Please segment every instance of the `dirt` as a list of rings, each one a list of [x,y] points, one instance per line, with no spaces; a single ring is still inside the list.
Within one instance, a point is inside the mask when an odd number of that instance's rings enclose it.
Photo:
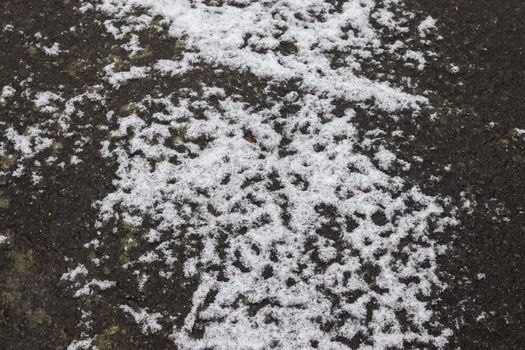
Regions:
[[[443,40],[436,43],[438,53],[460,67],[459,73],[445,72],[442,65],[432,64],[419,78],[422,88],[435,91],[430,97],[433,103],[450,112],[437,123],[422,119],[419,126],[405,125],[403,129],[415,135],[415,142],[398,145],[406,155],[420,155],[424,161],[411,169],[410,176],[429,193],[450,196],[455,204],[467,197],[477,204],[471,213],[466,209],[462,211],[461,223],[439,237],[452,247],[448,255],[440,258],[443,275],[448,287],[434,306],[441,320],[454,331],[447,349],[525,349],[525,239],[525,139],[517,137],[513,128],[525,128],[525,63],[523,39],[525,35],[525,5],[519,0],[482,1],[464,0],[407,0],[408,5],[436,18]],[[113,163],[98,156],[98,142],[107,135],[94,127],[91,136],[93,140],[85,146],[82,155],[84,162],[74,167],[47,169],[42,183],[34,185],[29,177],[0,179],[0,233],[9,237],[9,245],[0,245],[0,349],[64,349],[78,335],[79,301],[68,293],[59,277],[68,269],[63,256],[78,258],[86,253],[80,246],[91,238],[97,213],[91,204],[112,189]],[[49,1],[10,0],[0,3],[0,27],[12,23],[16,31],[0,33],[0,85],[14,84],[32,75],[31,87],[44,90],[63,83],[72,97],[101,76],[100,65],[95,63],[115,53],[113,47],[116,43],[95,20],[93,13],[79,13],[77,1]],[[169,348],[169,344],[153,337],[142,337],[136,328],[113,326],[114,314],[102,303],[94,306],[103,321],[99,346],[105,348]],[[71,52],[56,59],[43,55],[32,45],[36,31],[48,36],[50,42],[58,37]],[[6,109],[6,119],[16,120],[21,130],[42,116],[21,98],[17,104]],[[138,59],[146,60],[172,55],[175,43],[151,37],[152,53]],[[113,94],[110,102],[115,105],[123,104],[138,85]],[[108,107],[87,110],[85,118],[95,125]],[[65,160],[71,155],[57,147],[40,156],[42,160],[53,154]],[[180,294],[180,308],[184,307],[191,296],[191,286]],[[0,166],[9,167],[10,160],[3,159]],[[123,289],[121,297],[134,298]],[[118,257],[121,247],[115,246],[114,256]],[[68,149],[68,140],[63,139],[64,149]],[[68,30],[73,26],[79,27],[75,33]],[[430,180],[430,175],[438,176],[438,181]],[[245,138],[253,140],[248,130]]]

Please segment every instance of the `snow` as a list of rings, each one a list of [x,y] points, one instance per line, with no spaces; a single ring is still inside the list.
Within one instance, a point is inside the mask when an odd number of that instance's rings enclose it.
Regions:
[[[418,63],[417,67],[420,71],[424,69],[426,62],[424,56],[421,52],[417,52],[410,50],[409,50],[405,53],[404,57],[408,60],[416,61]]]
[[[42,132],[40,129],[33,127],[28,128],[24,134],[20,134],[14,129],[11,127],[5,130],[5,135],[7,139],[12,143],[15,150],[21,153],[24,158],[29,158],[33,157],[38,153],[49,147],[53,145],[53,140],[46,137],[39,136]]]
[[[8,98],[13,96],[16,91],[13,87],[7,85],[2,88],[2,91],[0,95],[1,98]]]
[[[55,42],[52,46],[48,47],[42,47],[42,48],[46,55],[52,56],[56,56],[61,52],[59,43],[57,42]]]
[[[34,101],[36,107],[43,112],[50,113],[56,112],[59,109],[51,104],[56,101],[62,101],[63,99],[57,94],[51,91],[40,92],[36,93]]]
[[[132,34],[130,41],[125,44],[121,45],[121,47],[130,52],[130,57],[132,57],[138,52],[143,49],[140,46],[139,38],[136,34]]]
[[[92,349],[93,347],[92,342],[93,344],[93,339],[82,339],[84,340],[77,341],[73,341],[67,348],[67,350],[83,350]]]
[[[13,87],[6,85],[7,86],[3,86],[1,91],[0,94],[0,106],[5,106],[7,102],[7,100],[13,96],[15,96],[14,95],[16,91]]]
[[[142,78],[146,76],[149,70],[147,67],[131,67],[129,71],[116,72],[113,70],[115,65],[116,64],[112,63],[104,68],[106,72],[106,77],[110,84],[114,86],[115,88],[119,88],[122,84],[129,80],[132,80]]]
[[[14,26],[10,24],[6,24],[2,29],[4,31],[12,31],[14,30]]]
[[[116,71],[115,63],[105,67],[104,86],[117,89],[130,80],[163,79],[182,85],[167,94],[133,94],[134,109],[107,112],[108,125],[95,126],[109,135],[100,145],[100,155],[116,162],[112,191],[95,203],[100,215],[96,230],[111,226],[114,236],[127,238],[123,248],[127,259],[110,268],[142,292],[150,287],[149,277],[180,278],[181,287],[196,282],[187,314],[170,314],[166,305],[145,299],[145,305],[127,305],[125,300],[108,298],[122,314],[132,318],[144,335],[164,336],[166,331],[178,349],[311,349],[348,349],[344,342],[364,336],[369,342],[359,344],[360,349],[403,348],[405,342],[418,342],[443,348],[452,332],[436,321],[427,297],[446,286],[438,278],[437,256],[447,251],[432,238],[455,220],[443,208],[443,198],[428,196],[405,175],[411,164],[401,159],[381,126],[367,132],[360,127],[357,110],[364,110],[365,118],[376,121],[376,110],[396,121],[406,118],[415,123],[422,108],[430,108],[428,99],[400,86],[403,81],[412,87],[418,85],[394,70],[372,80],[362,67],[405,66],[419,74],[434,54],[420,49],[419,41],[437,28],[431,16],[417,26],[418,32],[408,32],[414,16],[400,1],[349,0],[338,8],[322,0],[229,0],[216,7],[199,0],[103,0],[99,5],[83,4],[83,11],[105,11],[110,17],[103,24],[132,56],[142,48],[138,33],[149,25],[155,15],[165,19],[171,35],[181,42],[182,57],[162,59],[147,66],[132,66],[128,71]],[[97,279],[99,267],[110,262],[99,230],[81,244],[90,258],[67,261],[71,266],[63,275],[75,298],[117,296],[114,278]],[[83,113],[76,108],[77,102],[104,103],[104,87],[94,85],[92,91],[67,99],[52,91],[38,92],[33,100],[39,111],[53,113],[54,121],[69,136],[71,117]],[[26,159],[53,145],[42,124],[20,133],[13,128],[6,129],[7,140]],[[69,345],[71,349],[91,348],[97,333],[87,326],[81,337]],[[97,323],[96,315],[85,310],[83,321]],[[146,7],[148,15],[132,16],[136,6]],[[233,81],[216,78],[227,68]],[[67,159],[72,167],[83,161],[76,155]],[[385,32],[403,38],[389,44]],[[342,99],[347,105],[341,113],[334,106]],[[79,138],[74,144],[78,152],[85,141]],[[205,70],[204,78],[193,74],[197,68]],[[165,319],[174,319],[176,326],[164,326]],[[343,64],[333,65],[335,56],[343,57]],[[286,43],[294,47],[288,52],[280,48]],[[201,338],[192,332],[203,326]],[[190,235],[200,243],[192,246]],[[243,88],[232,94],[236,84]]]
[[[126,313],[130,314],[134,319],[141,327],[142,333],[146,335],[159,332],[163,327],[158,323],[157,319],[163,316],[159,313],[155,313],[151,314],[147,312],[144,308],[137,312],[127,305],[121,305],[120,308]]]
[[[388,170],[392,164],[397,158],[394,153],[393,153],[389,151],[383,147],[381,147],[377,152],[374,157],[379,163],[379,167],[384,170]]]
[[[435,19],[430,16],[429,15],[426,19],[419,24],[418,28],[420,35],[420,36],[424,37],[433,30],[437,29],[436,28],[436,23]]]
[[[365,78],[356,76],[346,67],[332,69],[324,52],[331,50],[338,50],[379,48],[380,42],[372,27],[369,17],[375,6],[375,1],[348,1],[343,6],[343,11],[331,13],[327,11],[330,5],[321,0],[295,1],[290,0],[250,2],[248,6],[241,8],[235,6],[209,7],[202,1],[172,0],[155,1],[151,0],[105,0],[100,8],[113,12],[121,11],[121,16],[125,16],[125,11],[136,5],[149,7],[153,13],[172,19],[170,30],[175,37],[188,37],[188,45],[198,47],[203,61],[250,70],[259,76],[268,76],[278,80],[302,78],[304,85],[311,89],[336,95],[343,95],[353,100],[365,100],[373,97],[382,108],[392,111],[397,108],[410,106],[414,107],[425,99],[421,97],[411,96],[382,82],[375,82]],[[282,27],[288,28],[280,37],[280,41],[294,42],[299,52],[289,56],[271,51],[264,53],[257,53],[249,47],[244,47],[244,38],[250,36],[249,43],[258,49],[274,49],[279,42],[274,36],[283,33]],[[349,33],[348,38],[344,39],[343,27],[350,22],[355,30],[355,34]],[[317,21],[313,14],[319,14],[324,17],[324,21]],[[295,14],[300,14],[305,20],[296,19]]]
[[[116,285],[117,284],[113,281],[101,280],[93,279],[84,285],[81,289],[77,290],[74,294],[74,297],[79,297],[87,295],[91,295],[95,292],[94,291],[93,287],[97,287],[100,290],[105,290],[110,288]]]
[[[84,265],[80,264],[74,269],[69,271],[70,272],[65,273],[61,276],[61,280],[66,280],[73,281],[80,275],[87,275],[88,271]]]

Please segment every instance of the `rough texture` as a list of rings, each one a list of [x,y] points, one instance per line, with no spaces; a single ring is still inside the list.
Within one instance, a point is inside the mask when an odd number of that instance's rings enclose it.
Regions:
[[[44,348],[166,348],[231,347],[231,339],[264,348],[347,348],[391,346],[405,348],[443,345],[447,348],[518,349],[524,345],[523,277],[524,186],[523,87],[523,52],[518,42],[523,35],[523,6],[511,0],[496,3],[410,1],[405,6],[414,13],[408,34],[392,33],[379,23],[383,40],[410,38],[411,32],[432,37],[433,17],[442,40],[432,40],[431,48],[439,58],[418,56],[427,44],[416,40],[404,57],[363,56],[358,71],[366,79],[387,79],[411,94],[401,96],[410,105],[386,105],[377,94],[379,85],[357,89],[365,94],[350,97],[309,94],[317,78],[308,70],[272,84],[265,72],[239,72],[235,55],[225,59],[220,67],[209,65],[210,56],[190,62],[191,70],[162,60],[199,52],[182,37],[168,35],[169,25],[156,16],[144,30],[139,22],[125,37],[115,31],[126,22],[103,22],[113,18],[74,1],[31,2],[6,0],[0,9],[1,36],[0,73],[3,89],[0,107],[3,145],[0,192],[1,284],[0,344],[7,349]],[[386,283],[387,275],[403,279],[399,267],[420,265],[416,276],[410,268],[403,283],[421,290],[405,290],[397,313],[388,314],[398,281]],[[251,40],[255,51],[276,50],[284,57],[301,57],[308,48]],[[332,63],[318,68],[325,74],[342,63],[342,46],[332,48]],[[411,304],[433,309],[417,318],[405,312]],[[315,337],[296,336],[304,329],[320,328]],[[459,225],[438,227],[453,217],[459,218]],[[214,336],[226,325],[231,337]],[[285,324],[293,315],[301,327]],[[281,313],[286,302],[297,309]],[[145,188],[137,187],[146,171]],[[16,85],[25,80],[26,94]],[[248,339],[241,331],[254,330]],[[374,324],[394,327],[375,329]]]

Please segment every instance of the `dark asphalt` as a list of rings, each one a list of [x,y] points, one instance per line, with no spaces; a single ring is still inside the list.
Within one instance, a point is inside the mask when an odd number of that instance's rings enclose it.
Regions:
[[[439,30],[444,39],[436,44],[440,54],[460,67],[459,74],[445,73],[442,66],[430,66],[420,78],[422,87],[435,91],[430,98],[451,112],[437,125],[426,120],[412,130],[417,142],[400,146],[405,153],[423,156],[424,162],[412,169],[410,175],[430,193],[445,194],[459,202],[462,196],[478,203],[471,213],[461,212],[461,225],[442,236],[452,248],[448,256],[439,258],[448,287],[435,307],[442,321],[454,331],[447,349],[524,349],[525,344],[525,140],[513,134],[514,128],[525,128],[525,2],[518,0],[407,0],[408,5],[436,18]],[[0,233],[11,237],[10,245],[0,245],[0,349],[64,349],[79,333],[75,322],[79,317],[76,302],[65,291],[59,280],[66,267],[63,257],[84,254],[77,242],[84,242],[97,214],[90,203],[111,189],[112,165],[93,155],[99,151],[94,142],[84,150],[85,161],[81,166],[47,174],[43,185],[35,188],[28,176],[0,180],[0,189],[9,200],[9,207],[0,209]],[[100,73],[89,65],[73,76],[66,70],[81,57],[92,63],[110,54],[114,43],[94,21],[91,14],[82,14],[72,9],[76,1],[58,1],[3,0],[0,6],[0,29],[8,22],[25,33],[0,33],[0,86],[33,76],[32,86],[42,89],[64,81],[72,95],[82,90],[84,83]],[[74,24],[80,28],[67,43],[72,54],[56,62],[30,55],[27,33],[42,32],[51,37],[58,37]],[[32,113],[32,107],[21,100],[5,111],[6,118],[24,123],[38,117]],[[167,345],[146,338],[140,348],[157,349]],[[91,110],[86,117],[96,118],[105,111]],[[438,182],[428,181],[430,174],[441,176]],[[94,131],[92,137],[96,140],[105,136]],[[450,163],[452,171],[442,170]]]

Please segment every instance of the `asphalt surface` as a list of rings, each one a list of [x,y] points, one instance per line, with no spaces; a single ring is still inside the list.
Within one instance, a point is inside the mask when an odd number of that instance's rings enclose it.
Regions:
[[[450,162],[459,170],[448,175],[435,188],[439,191],[456,195],[462,191],[470,193],[481,204],[473,213],[462,218],[462,224],[454,242],[454,254],[442,259],[450,278],[450,287],[443,297],[444,317],[463,320],[459,331],[455,334],[451,345],[466,349],[519,349],[525,347],[525,279],[522,274],[525,269],[525,241],[523,237],[525,226],[525,179],[524,146],[522,140],[513,138],[513,129],[525,127],[525,49],[523,43],[525,5],[519,1],[413,1],[442,23],[442,52],[463,68],[460,74],[464,86],[451,86],[439,76],[429,77],[429,87],[437,91],[454,105],[461,106],[464,112],[436,133],[425,134],[430,146],[435,148],[428,156],[428,161],[436,164]],[[509,220],[497,220],[496,203],[503,203]],[[492,310],[480,319],[481,310]],[[494,127],[487,131],[486,125],[494,121]],[[482,272],[481,278],[472,278]],[[465,284],[465,278],[474,282]],[[468,302],[460,305],[461,299]]]
[[[455,199],[468,198],[477,204],[472,212],[462,211],[460,225],[451,229],[444,242],[452,247],[448,255],[440,258],[443,279],[448,285],[434,306],[440,320],[454,331],[447,349],[524,349],[525,343],[525,140],[516,135],[514,128],[525,128],[525,4],[519,0],[479,1],[455,1],[407,0],[408,5],[436,18],[443,40],[437,42],[438,53],[461,67],[458,73],[445,75],[441,67],[428,67],[420,78],[422,87],[436,92],[429,98],[449,112],[438,125],[426,121],[411,130],[416,137],[414,143],[399,146],[405,154],[421,156],[424,161],[411,170],[410,176],[429,193],[443,194]],[[0,246],[0,349],[64,349],[79,333],[76,322],[80,317],[76,300],[68,294],[60,277],[67,269],[64,256],[75,257],[86,253],[78,244],[87,240],[97,214],[91,203],[110,191],[114,164],[94,155],[98,152],[97,142],[106,136],[103,131],[94,129],[83,151],[85,161],[80,165],[42,174],[46,180],[37,186],[28,177],[0,179],[0,192],[8,204],[0,207],[0,233],[10,237],[10,244]],[[62,81],[73,96],[100,73],[100,66],[93,63],[110,55],[115,42],[95,20],[90,12],[82,13],[73,9],[77,4],[73,1],[7,1],[0,3],[0,27],[11,23],[18,31],[0,34],[0,86],[32,77],[30,85],[44,90]],[[52,38],[62,36],[72,25],[80,28],[66,41],[70,54],[55,60],[33,54],[31,48],[32,34],[39,31]],[[128,348],[156,349],[170,346],[153,337],[130,333],[108,334],[107,348]],[[21,99],[4,110],[6,118],[29,124],[32,119],[45,117],[33,111],[33,106]],[[159,52],[170,55],[169,37],[151,37],[151,45]],[[117,104],[138,86],[113,93],[112,101]],[[99,119],[104,110],[87,109],[84,118]],[[104,311],[104,303],[95,305],[111,326],[112,314]],[[53,155],[66,159],[57,146],[41,158]],[[191,291],[181,290],[180,303],[191,298]],[[9,161],[3,158],[0,166],[9,170]],[[429,181],[430,174],[439,176],[439,181]],[[79,68],[79,59],[89,63]],[[450,164],[452,171],[442,170]],[[410,348],[423,348],[415,343]]]

